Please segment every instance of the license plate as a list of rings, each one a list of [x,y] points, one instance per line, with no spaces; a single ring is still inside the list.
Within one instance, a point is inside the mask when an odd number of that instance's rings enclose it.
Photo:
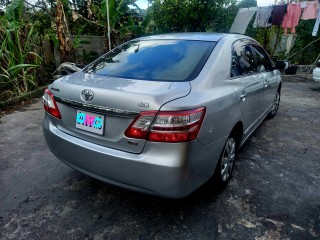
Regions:
[[[104,123],[104,116],[99,114],[92,113],[79,110],[77,110],[76,121],[76,128],[88,131],[89,132],[95,133],[98,134],[103,135]]]

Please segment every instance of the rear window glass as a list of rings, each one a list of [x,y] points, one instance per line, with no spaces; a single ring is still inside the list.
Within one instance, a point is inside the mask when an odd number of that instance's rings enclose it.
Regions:
[[[178,40],[145,40],[143,41],[132,41],[122,45],[110,52],[104,55],[84,69],[84,72],[105,76],[134,79],[149,80],[172,81],[186,81],[194,79],[199,73],[203,67],[213,49],[216,44],[215,42]]]

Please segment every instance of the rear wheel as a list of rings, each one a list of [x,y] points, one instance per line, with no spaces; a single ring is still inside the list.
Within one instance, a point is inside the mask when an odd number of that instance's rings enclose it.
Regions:
[[[231,177],[232,173],[235,163],[237,148],[237,142],[236,138],[233,134],[228,137],[228,138],[223,149],[214,175],[215,183],[218,184],[218,187],[223,188],[226,186]]]
[[[280,90],[278,90],[274,99],[274,101],[271,109],[267,117],[269,119],[273,118],[276,114],[279,108],[280,102]]]
[[[221,159],[220,169],[220,173],[221,179],[223,182],[227,182],[230,178],[233,168],[235,159],[236,147],[236,143],[234,138],[229,138],[224,148]]]
[[[200,191],[207,197],[210,196],[214,197],[215,196],[225,189],[231,177],[235,163],[237,152],[238,147],[241,140],[242,135],[239,134],[242,133],[242,129],[240,130],[239,126],[234,128],[227,140],[223,148],[221,153],[214,173],[210,180],[204,184]]]

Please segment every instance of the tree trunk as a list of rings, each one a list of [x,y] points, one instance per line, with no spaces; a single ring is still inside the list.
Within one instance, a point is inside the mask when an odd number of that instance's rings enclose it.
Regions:
[[[59,44],[59,50],[61,63],[65,62],[67,58],[68,48],[68,44],[66,40],[66,34],[64,26],[64,19],[63,2],[62,4],[61,0],[57,0],[56,15],[56,20],[57,32]]]

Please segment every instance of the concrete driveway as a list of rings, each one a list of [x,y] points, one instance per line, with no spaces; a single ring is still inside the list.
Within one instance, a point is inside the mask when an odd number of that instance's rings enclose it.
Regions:
[[[168,200],[125,190],[105,184],[74,171],[54,157],[49,151],[44,140],[41,125],[44,114],[40,100],[0,118],[0,239],[187,239],[320,239],[320,84],[290,79],[283,82],[282,99],[278,114],[273,120],[265,121],[242,148],[235,168],[233,177],[227,189],[220,194],[208,189],[201,189],[186,199],[178,200]]]

